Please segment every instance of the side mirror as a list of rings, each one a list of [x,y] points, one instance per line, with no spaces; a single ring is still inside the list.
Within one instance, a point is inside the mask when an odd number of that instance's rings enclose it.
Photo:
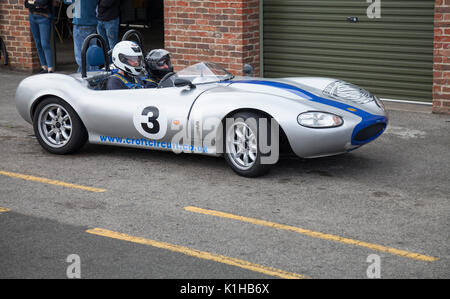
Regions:
[[[196,88],[196,86],[190,81],[185,79],[179,78],[177,78],[174,83],[175,86],[177,87],[181,87],[188,86],[192,89]]]

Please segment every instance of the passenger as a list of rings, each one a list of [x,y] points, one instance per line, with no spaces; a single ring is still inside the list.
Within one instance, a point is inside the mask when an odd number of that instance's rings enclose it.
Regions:
[[[145,58],[145,65],[148,75],[143,78],[144,88],[153,88],[158,87],[159,83],[164,76],[169,73],[173,71],[173,67],[171,63],[170,57],[170,53],[163,49],[154,49],[147,54]]]
[[[140,47],[136,43],[129,41],[121,41],[113,48],[112,57],[112,61],[115,67],[119,70],[109,78],[106,86],[106,90],[129,89],[134,89],[143,88],[143,82],[139,79],[142,75],[143,67],[143,55]]]

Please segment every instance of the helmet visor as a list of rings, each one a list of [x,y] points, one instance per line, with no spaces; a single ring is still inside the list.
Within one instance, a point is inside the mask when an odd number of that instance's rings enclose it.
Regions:
[[[140,54],[140,56],[130,56],[122,54],[119,54],[119,60],[123,63],[130,66],[135,67],[141,67],[143,64],[143,58]]]
[[[173,68],[171,64],[170,58],[167,54],[166,56],[155,62],[157,69],[164,71],[166,70],[171,71],[173,71]]]
[[[169,66],[170,63],[170,59],[167,57],[165,57],[163,58],[158,61],[157,60],[157,64],[160,68],[161,67],[165,65]]]

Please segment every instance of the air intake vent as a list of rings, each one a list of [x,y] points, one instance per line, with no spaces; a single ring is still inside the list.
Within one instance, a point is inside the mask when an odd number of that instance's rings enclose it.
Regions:
[[[360,142],[371,139],[379,135],[385,129],[386,125],[385,123],[376,123],[361,130],[354,136],[354,140]]]

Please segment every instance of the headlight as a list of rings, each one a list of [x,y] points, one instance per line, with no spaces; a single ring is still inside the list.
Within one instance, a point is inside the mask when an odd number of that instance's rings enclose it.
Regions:
[[[339,126],[343,124],[343,119],[339,116],[330,113],[320,112],[306,112],[299,115],[297,119],[298,123],[303,126],[313,128],[328,128],[335,127]]]
[[[343,81],[338,80],[333,82],[326,87],[323,92],[325,95],[340,100],[345,100],[353,102],[358,104],[362,104],[374,101],[375,97],[371,93],[364,89],[360,87],[350,83]]]

